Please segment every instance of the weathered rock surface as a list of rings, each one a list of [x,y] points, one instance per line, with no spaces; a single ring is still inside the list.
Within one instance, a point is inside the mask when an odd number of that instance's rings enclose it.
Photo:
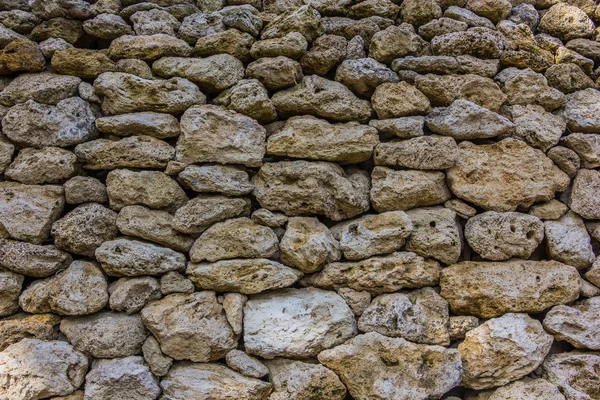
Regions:
[[[4,350],[9,346],[26,338],[44,340],[48,341],[55,340],[58,336],[58,325],[60,322],[60,317],[52,314],[34,314],[18,313],[0,321],[0,350]]]
[[[0,94],[0,103],[6,106],[11,106],[31,100],[41,104],[56,105],[61,101],[76,95],[78,91],[78,87],[82,80],[77,77],[61,75],[47,72],[33,73],[22,74],[12,80]]]
[[[404,140],[381,143],[375,148],[374,160],[375,164],[396,167],[425,170],[442,170],[454,166],[458,153],[458,148],[454,139],[435,135],[430,135]]]
[[[214,165],[188,165],[183,171],[179,172],[178,177],[184,186],[196,192],[205,193],[220,193],[231,196],[236,196],[248,194],[255,188],[250,182],[248,174],[244,168],[238,166],[222,165],[216,164]]]
[[[164,34],[155,34],[151,35],[127,35],[121,36],[113,40],[108,49],[108,55],[112,60],[127,59],[140,59],[146,61],[151,61],[163,57],[187,57],[191,55],[194,50],[185,42],[175,37]]]
[[[542,376],[558,387],[568,400],[573,399],[592,399],[598,395],[598,388],[597,383],[600,377],[597,371],[600,364],[600,355],[597,353],[584,353],[573,351],[573,352],[553,354],[545,360],[542,369]]]
[[[52,245],[38,245],[25,242],[10,240],[0,240],[0,266],[18,274],[32,277],[41,278],[51,275],[62,269],[67,267],[71,262],[72,258],[69,254],[58,249]]]
[[[18,311],[19,306],[18,301],[22,288],[24,280],[23,276],[7,270],[0,269],[0,276],[2,280],[0,283],[0,315],[5,316],[11,315]]]
[[[498,388],[490,395],[489,400],[500,400],[510,398],[532,399],[537,398],[542,398],[550,400],[562,400],[566,399],[555,385],[544,379],[532,379],[527,377]]]
[[[175,116],[156,112],[141,112],[134,113],[103,117],[96,119],[95,124],[98,130],[102,133],[118,136],[145,135],[161,139],[180,136],[179,122]]]
[[[174,215],[171,225],[177,231],[188,234],[196,234],[201,233],[211,226],[212,224],[232,218],[244,216],[248,214],[250,207],[250,200],[246,198],[241,198],[229,197],[218,195],[213,196],[207,195],[201,195],[191,200],[177,210]]]
[[[573,182],[569,204],[571,209],[582,217],[588,219],[600,219],[600,213],[597,208],[600,207],[600,198],[596,194],[600,184],[600,174],[596,170],[588,169],[580,169]]]
[[[558,340],[566,340],[577,348],[596,350],[600,350],[600,338],[598,334],[599,331],[597,326],[599,322],[596,317],[600,306],[600,297],[593,297],[591,298],[577,302],[570,306],[564,305],[559,305],[552,308],[546,315],[543,322],[545,329],[552,334]]]
[[[257,359],[248,355],[242,351],[234,349],[227,354],[226,358],[226,362],[229,367],[244,375],[256,378],[260,378],[268,374],[269,370]]]
[[[140,277],[124,277],[119,279],[111,284],[108,289],[110,296],[109,301],[109,305],[112,310],[118,311],[122,311],[128,314],[133,314],[139,311],[150,301],[160,299],[162,296],[159,281],[155,278],[148,276]]]
[[[426,208],[418,208],[407,211],[408,216],[412,222],[413,229],[406,243],[406,250],[414,252],[423,257],[430,257],[440,261],[446,264],[451,264],[457,262],[462,250],[462,233],[461,228],[458,223],[456,213],[448,208],[440,207],[430,207]]]
[[[564,263],[580,268],[584,268],[590,265],[594,261],[595,255],[591,243],[591,239],[587,232],[583,221],[578,215],[570,211],[557,220],[544,222],[546,238],[546,246],[550,257]]]
[[[149,368],[153,375],[161,377],[167,374],[173,362],[172,358],[164,355],[161,350],[158,342],[151,334],[145,341],[142,347],[144,361],[148,364]]]
[[[5,176],[12,180],[27,184],[60,183],[76,175],[79,171],[79,167],[76,156],[72,152],[56,147],[46,147],[42,149],[26,148],[21,150],[15,159],[8,167],[5,172]]]

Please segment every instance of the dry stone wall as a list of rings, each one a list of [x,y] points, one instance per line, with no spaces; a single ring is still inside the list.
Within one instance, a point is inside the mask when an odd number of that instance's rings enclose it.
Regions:
[[[600,5],[587,0],[0,0],[0,400],[541,400],[600,400],[600,208],[600,30]]]

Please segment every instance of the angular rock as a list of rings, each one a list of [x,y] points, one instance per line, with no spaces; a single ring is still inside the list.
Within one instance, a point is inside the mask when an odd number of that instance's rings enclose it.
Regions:
[[[515,128],[513,136],[523,140],[530,145],[545,151],[556,145],[566,128],[566,123],[562,117],[546,112],[541,106],[533,105],[522,106],[516,105],[511,108],[511,113]]]
[[[62,187],[51,185],[27,185],[7,181],[0,183],[0,225],[6,236],[14,239],[36,244],[40,244],[48,237],[52,224],[62,213],[65,201]]]
[[[124,277],[112,283],[108,289],[110,295],[109,304],[111,310],[122,311],[128,314],[133,314],[141,310],[148,302],[159,299],[162,297],[159,281],[155,278],[146,276],[140,277]]]
[[[344,300],[335,293],[313,288],[299,289],[287,289],[254,296],[247,302],[244,308],[244,342],[246,350],[249,354],[256,355],[269,359],[276,357],[309,357],[317,355],[321,351],[342,343],[356,334],[356,324],[353,314]]]
[[[250,50],[251,55],[256,59],[267,57],[273,57],[284,56],[293,59],[299,59],[306,53],[308,45],[307,41],[301,33],[297,32],[290,32],[284,36],[277,38],[260,40],[253,44]]]
[[[598,171],[591,169],[581,169],[578,172],[573,182],[569,203],[569,207],[575,212],[585,219],[600,219],[600,198],[597,194],[600,187],[600,174]]]
[[[532,379],[526,377],[522,379],[500,387],[491,393],[489,400],[500,400],[510,398],[533,399],[538,398],[542,398],[550,400],[564,400],[565,398],[556,386],[544,379]]]
[[[119,15],[106,13],[101,13],[90,19],[83,22],[83,28],[86,33],[91,36],[106,40],[112,40],[125,35],[131,35],[133,32],[131,26],[122,18]]]
[[[271,39],[284,36],[292,32],[297,32],[302,34],[308,42],[311,42],[324,33],[324,30],[319,13],[316,9],[309,5],[303,5],[303,6],[293,9],[279,16],[264,28],[261,34],[262,39]]]
[[[438,285],[441,267],[436,261],[423,258],[411,252],[396,252],[386,256],[374,257],[365,260],[354,262],[338,262],[327,264],[321,272],[309,276],[302,283],[325,289],[334,289],[348,287],[357,291],[366,291],[373,294],[389,293],[398,291],[402,289],[417,288]]]
[[[343,222],[332,227],[331,233],[339,241],[341,250],[347,260],[358,260],[367,258],[374,255],[390,253],[396,251],[404,245],[406,239],[410,234],[413,228],[412,222],[406,213],[399,211],[391,211],[379,214],[367,215],[351,220]]]
[[[77,76],[86,79],[95,79],[102,73],[115,70],[115,63],[107,56],[105,51],[101,51],[86,49],[68,48],[63,50],[55,51],[52,57],[52,67],[60,74]]]
[[[320,362],[338,374],[346,385],[350,394],[357,399],[379,398],[388,399],[409,398],[419,400],[438,398],[461,382],[462,368],[459,352],[455,349],[447,349],[440,346],[433,346],[414,344],[401,338],[389,338],[374,332],[358,336],[335,348],[321,352],[318,357]]]
[[[545,75],[549,85],[550,86],[557,89],[566,94],[567,94],[595,87],[594,81],[577,65],[570,63],[564,64],[556,64],[551,66],[546,70]]]
[[[131,356],[139,353],[147,334],[139,314],[132,315],[110,312],[101,312],[96,314],[82,317],[67,317],[62,319],[60,326],[61,331],[76,350],[95,358],[118,358]]]
[[[182,133],[177,143],[176,150],[176,160],[186,163],[203,162],[216,162],[224,164],[240,164],[256,167],[262,165],[262,161],[265,151],[266,130],[253,119],[233,111],[225,110],[219,107],[211,105],[191,107],[181,116],[181,129]]]
[[[506,44],[504,36],[495,30],[483,27],[475,27],[465,31],[454,32],[434,37],[431,42],[432,50],[435,55],[455,56],[468,55],[484,59],[492,59],[499,58],[502,54],[505,48]]]
[[[368,101],[358,99],[345,85],[314,75],[303,77],[300,85],[275,93],[272,99],[279,115],[284,118],[295,115],[307,114],[342,122],[357,120],[364,123],[370,116],[372,111]]]
[[[52,245],[38,245],[25,242],[1,239],[0,242],[0,266],[18,274],[27,276],[40,278],[49,276],[66,267],[71,263],[72,259],[69,254],[58,249]]]
[[[465,339],[464,338],[467,332],[471,330],[476,328],[479,324],[479,320],[477,317],[469,316],[451,316],[449,319],[448,328],[449,336],[452,341]]]
[[[544,237],[544,225],[540,219],[534,216],[515,212],[500,212],[488,211],[470,218],[466,224],[464,234],[469,246],[484,259],[499,261],[514,258],[528,259],[541,243]]]
[[[34,314],[18,313],[14,315],[0,320],[0,350],[4,351],[7,347],[24,339],[36,339],[48,341],[56,340],[58,336],[58,325],[60,322],[60,317],[52,314]]]
[[[418,32],[421,37],[426,40],[431,41],[435,37],[444,35],[448,33],[463,31],[466,31],[469,27],[467,23],[450,18],[442,17],[443,18],[434,19],[418,28]]]
[[[429,207],[427,208],[418,208],[407,211],[408,216],[412,222],[413,229],[406,243],[406,250],[411,251],[423,257],[430,257],[440,261],[446,264],[451,264],[457,262],[462,250],[462,230],[457,220],[456,213],[448,208],[440,207]]]
[[[194,262],[200,262],[204,260],[211,262],[227,259],[236,258],[272,258],[278,250],[278,238],[271,228],[260,225],[247,218],[241,218],[231,219],[221,222],[216,223],[203,232],[201,236],[196,240],[190,251],[190,259]]]
[[[373,119],[369,121],[369,125],[374,127],[381,133],[394,135],[400,138],[406,139],[415,137],[424,136],[423,126],[424,128],[424,117],[420,116],[414,116],[412,117],[405,117],[381,120]]]
[[[156,34],[152,35],[127,35],[121,36],[112,40],[108,49],[108,55],[112,60],[127,59],[140,59],[146,61],[152,61],[162,57],[188,57],[192,55],[193,49],[184,41],[175,37],[164,34]]]
[[[160,344],[151,334],[143,344],[142,348],[144,360],[148,365],[153,375],[162,377],[167,374],[173,362],[172,358],[165,356],[160,349]]]
[[[576,152],[566,147],[560,146],[555,146],[547,152],[548,157],[564,172],[570,177],[572,178],[575,176],[581,165],[581,160]]]
[[[379,212],[398,210],[406,210],[417,207],[435,205],[443,203],[451,197],[450,191],[446,185],[444,172],[434,171],[404,170],[395,170],[386,167],[376,166],[371,173],[372,185],[370,195],[373,208]]]
[[[554,199],[547,202],[534,205],[530,208],[529,214],[543,220],[553,220],[558,219],[566,213],[569,209],[566,205],[559,201]]]
[[[75,351],[70,344],[60,341],[44,341],[36,339],[25,338],[19,342],[11,345],[5,350],[0,353],[0,397],[4,399],[24,400],[69,395],[83,384],[89,361],[82,353]]]
[[[462,383],[465,387],[481,390],[504,385],[510,382],[521,378],[535,370],[542,362],[550,350],[553,340],[552,336],[545,332],[540,322],[531,318],[526,314],[514,314],[510,313],[501,317],[490,319],[478,327],[466,333],[464,341],[458,345],[464,368],[464,373]]]
[[[225,90],[213,100],[213,104],[222,106],[257,120],[261,123],[268,123],[277,120],[277,114],[274,106],[269,97],[268,90],[256,79],[245,79],[239,81],[232,87]]]
[[[94,125],[95,115],[87,102],[78,97],[73,97],[58,102],[56,106],[37,103],[32,100],[13,106],[2,120],[3,132],[12,142],[25,146],[40,148],[49,146],[68,147],[93,139],[98,135]]]
[[[379,137],[375,128],[353,122],[342,124],[331,124],[326,121],[310,116],[289,118],[282,129],[268,138],[267,147],[267,153],[274,155],[344,163],[358,163],[370,159],[374,148],[379,142]]]
[[[336,71],[335,80],[342,83],[356,93],[362,96],[370,97],[373,93],[378,85],[388,82],[394,83],[399,82],[398,75],[383,64],[371,58],[360,58],[358,59],[351,59],[343,61]]]
[[[415,87],[405,82],[397,83],[383,83],[376,88],[371,99],[373,108],[380,119],[385,119],[399,117],[403,117],[416,114],[428,114],[431,110],[430,103],[426,96]]]
[[[77,260],[72,262],[68,268],[59,272],[53,277],[35,281],[20,294],[19,305],[25,311],[33,314],[50,312],[62,315],[87,315],[97,312],[106,306],[108,302],[107,284],[106,279],[102,271],[96,263],[85,261]]]
[[[459,314],[474,315],[483,318],[491,318],[500,316],[506,313],[515,312],[537,313],[545,310],[555,305],[569,303],[577,299],[579,295],[579,275],[574,267],[554,261],[511,260],[504,262],[476,262],[466,261],[446,268],[442,271],[440,280],[441,294],[448,302],[453,312]]]
[[[255,187],[250,183],[248,174],[245,169],[237,166],[221,165],[189,165],[177,175],[184,186],[196,192],[205,193],[220,193],[231,196],[238,196],[250,193]]]
[[[206,57],[224,53],[232,56],[243,62],[249,62],[253,59],[250,54],[250,50],[255,41],[251,34],[241,32],[236,29],[229,29],[225,31],[216,33],[199,38],[195,45],[195,53],[202,57]]]
[[[4,269],[0,269],[0,316],[7,316],[13,314],[18,311],[19,306],[18,301],[22,288],[24,280],[24,276]]]
[[[106,186],[96,178],[84,176],[75,176],[67,181],[64,185],[65,197],[67,204],[77,204],[89,202],[102,203],[107,203],[108,201]]]
[[[243,374],[244,375],[256,378],[260,378],[268,374],[269,370],[257,359],[248,355],[242,351],[234,349],[227,354],[226,359],[227,365],[234,370]]]
[[[595,258],[590,236],[589,236],[583,221],[580,216],[570,211],[557,220],[544,222],[546,238],[546,246],[550,257],[565,264],[571,265],[577,268],[585,268],[591,265]]]
[[[139,11],[133,14],[130,18],[136,35],[143,35],[164,34],[172,36],[175,36],[175,31],[180,27],[180,22],[173,16],[165,10],[155,9],[144,11]]]
[[[181,253],[176,252],[171,249],[140,241],[123,238],[116,238],[118,239],[104,242],[101,246],[97,248],[95,254],[96,258],[101,264],[105,272],[110,276],[129,276],[160,275],[170,271],[182,271],[185,267],[185,256]]]
[[[141,313],[144,324],[158,340],[164,354],[177,360],[187,359],[194,362],[203,363],[219,359],[223,357],[237,345],[237,338],[227,320],[223,308],[217,301],[215,293],[211,291],[202,291],[188,294],[180,293],[171,294],[160,300],[151,303],[144,308]],[[175,367],[170,370],[173,372]]]
[[[374,159],[375,164],[396,167],[400,167],[423,170],[443,170],[454,166],[458,153],[458,148],[454,139],[449,137],[443,137],[435,135],[430,135],[404,140],[387,142],[378,144],[375,150]]]
[[[509,78],[505,81],[503,90],[506,94],[508,104],[515,105],[526,105],[530,104],[539,105],[545,108],[549,112],[562,106],[565,101],[565,97],[563,93],[556,89],[549,87],[547,80],[543,75],[534,72],[529,68],[525,70],[506,69],[501,72]]]
[[[600,166],[600,145],[598,142],[600,139],[600,135],[594,134],[581,133],[577,132],[569,135],[562,139],[562,144],[576,152],[579,158],[582,167],[591,169]]]
[[[222,301],[223,307],[225,311],[226,317],[236,335],[242,334],[243,328],[243,308],[248,299],[248,296],[238,293],[228,293],[223,296]]]
[[[206,103],[206,97],[202,94],[197,86],[184,78],[172,78],[168,80],[152,80],[141,78],[137,76],[120,72],[108,72],[100,75],[94,82],[95,93],[102,99],[102,109],[105,115],[112,115],[148,111],[178,114],[194,105]]]
[[[112,170],[107,176],[106,181],[107,190],[111,208],[117,211],[128,205],[143,205],[155,209],[160,209],[177,208],[183,204],[188,200],[186,194],[177,182],[162,172],[156,171],[133,171],[125,169]]]
[[[425,55],[430,52],[428,44],[422,39],[411,29],[406,26],[397,26],[393,25],[373,34],[369,48],[369,57],[385,64],[389,64],[396,58],[408,56],[416,56]]]
[[[154,137],[158,139],[162,139],[174,137],[178,137],[180,133],[179,123],[176,117],[167,114],[152,112],[142,112],[103,117],[96,119],[95,123],[99,132],[117,136],[145,135]]]
[[[596,317],[600,308],[600,297],[594,297],[575,303],[572,306],[560,305],[553,307],[546,315],[543,321],[544,328],[553,335],[558,340],[564,340],[570,343],[576,348],[580,348],[594,350],[600,350],[600,331],[597,326],[599,322]]]
[[[44,57],[36,43],[27,39],[17,39],[7,44],[0,52],[0,75],[8,75],[17,72],[35,72],[42,71],[46,65]]]
[[[22,149],[14,160],[8,167],[5,172],[5,176],[12,180],[27,184],[56,183],[60,183],[67,179],[72,177],[78,173],[78,168],[77,159],[72,152],[56,147],[46,147],[42,149],[28,148]]]
[[[597,115],[599,109],[598,102],[600,98],[600,91],[590,88],[573,93],[566,96],[566,101],[560,113],[566,120],[568,129],[572,132],[585,132],[594,133],[600,131],[600,119]]]
[[[183,18],[183,20],[177,35],[191,45],[194,45],[200,38],[224,31],[226,28],[223,22],[223,18],[222,14],[209,12],[208,13],[196,12]],[[225,4],[222,1],[217,7],[219,8]]]
[[[436,108],[429,114],[425,117],[425,122],[432,131],[441,135],[450,136],[458,140],[465,140],[496,137],[496,136],[507,133],[513,130],[515,126],[508,118],[489,110],[474,103],[463,99],[457,99],[449,107],[443,108]]]
[[[246,70],[246,76],[259,80],[268,90],[278,90],[297,85],[303,78],[302,67],[298,62],[283,56],[279,56],[272,58],[261,58],[249,64]]]
[[[598,387],[597,383],[600,379],[598,372],[598,368],[600,364],[600,355],[597,353],[585,353],[574,351],[572,352],[555,354],[548,357],[545,361],[542,367],[542,376],[549,381],[558,387],[568,400],[582,399],[593,399],[598,393]]]
[[[180,274],[179,272],[171,271],[162,276],[160,280],[161,290],[162,294],[166,295],[174,293],[190,293],[194,292],[194,286],[193,282],[189,279]]]
[[[400,337],[415,343],[449,346],[450,342],[448,327],[449,320],[448,313],[448,303],[431,288],[425,288],[405,293],[384,294],[375,298],[358,320],[358,328],[363,332],[376,332],[389,337]]]
[[[573,5],[561,3],[557,3],[550,8],[541,18],[538,28],[541,31],[549,34],[565,41],[578,38],[583,38],[591,36],[594,30],[594,24],[586,14],[579,8]]]
[[[234,198],[218,195],[214,196],[206,195],[201,195],[193,199],[177,210],[171,223],[173,228],[180,232],[191,234],[195,234],[202,233],[214,223],[236,217],[247,215],[250,209],[250,200],[246,198]]]
[[[556,191],[564,191],[569,183],[569,177],[540,151],[532,148],[520,140],[508,138],[495,144],[487,145],[475,145],[469,142],[462,142],[459,146],[459,156],[455,165],[447,171],[447,177],[450,188],[456,196],[488,210],[497,211],[513,211],[519,206],[527,207],[536,202],[549,200],[553,198]]]
[[[344,37],[335,35],[324,35],[317,38],[313,43],[309,51],[301,58],[300,62],[302,67],[302,71],[306,74],[311,74],[324,75],[346,58],[346,53],[347,41]]]

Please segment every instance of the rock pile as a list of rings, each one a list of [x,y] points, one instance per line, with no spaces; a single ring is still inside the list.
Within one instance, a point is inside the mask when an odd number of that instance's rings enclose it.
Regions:
[[[0,400],[541,400],[600,400],[600,125],[600,6],[593,0],[0,0]]]

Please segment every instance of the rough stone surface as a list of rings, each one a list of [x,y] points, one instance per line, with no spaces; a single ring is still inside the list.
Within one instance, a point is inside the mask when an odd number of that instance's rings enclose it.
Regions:
[[[595,255],[591,243],[591,239],[587,232],[583,221],[578,215],[570,211],[556,221],[545,221],[546,244],[550,257],[560,262],[580,268],[584,268],[590,265],[594,261]]]
[[[600,350],[600,339],[597,326],[599,322],[596,317],[600,306],[600,297],[593,297],[576,303],[571,306],[561,305],[553,307],[546,315],[543,322],[545,329],[552,334],[558,340],[564,340],[572,344],[574,347],[582,349]]]
[[[567,399],[592,399],[598,395],[598,387],[596,384],[600,378],[600,376],[597,371],[600,364],[600,355],[597,353],[583,353],[574,351],[572,352],[555,354],[548,357],[544,362],[542,369],[542,376],[558,387]]]

